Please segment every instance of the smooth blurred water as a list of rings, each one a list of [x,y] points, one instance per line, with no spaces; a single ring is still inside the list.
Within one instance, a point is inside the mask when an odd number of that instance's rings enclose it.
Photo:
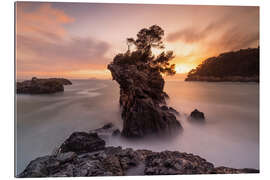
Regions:
[[[178,119],[183,126],[184,130],[182,134],[175,138],[166,141],[158,139],[145,140],[139,141],[129,141],[124,139],[114,138],[109,139],[107,144],[116,146],[131,147],[135,149],[150,149],[155,151],[172,150],[197,154],[205,158],[217,166],[228,166],[238,168],[255,168],[259,169],[259,83],[216,83],[198,82],[166,81],[165,91],[169,94],[170,98],[167,103],[176,109],[181,113]],[[122,120],[120,116],[119,101],[119,87],[117,83],[109,80],[73,80],[73,85],[69,86],[65,86],[65,92],[49,95],[17,95],[17,174],[21,172],[29,162],[37,157],[49,154],[67,138],[73,131],[86,131],[100,127],[108,122],[112,122],[121,129]],[[206,117],[206,124],[196,124],[188,122],[187,115],[196,108],[205,113]]]

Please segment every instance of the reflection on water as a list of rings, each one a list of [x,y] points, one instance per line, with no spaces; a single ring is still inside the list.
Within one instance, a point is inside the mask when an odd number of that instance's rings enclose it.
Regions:
[[[216,83],[194,82],[173,81],[166,83],[165,91],[171,96],[167,103],[176,109],[180,112],[179,120],[182,124],[184,129],[183,133],[176,138],[167,141],[153,140],[146,140],[135,142],[112,138],[107,143],[110,145],[119,145],[125,147],[131,147],[137,149],[151,149],[155,151],[170,150],[177,150],[197,154],[212,162],[217,166],[228,166],[238,168],[259,168],[259,85],[255,83]],[[56,146],[60,145],[73,131],[85,131],[97,128],[108,122],[112,122],[121,128],[121,121],[118,101],[119,97],[119,86],[115,82],[109,81],[87,80],[74,80],[72,86],[65,86],[65,92],[52,95],[17,95],[17,167],[18,173],[23,170],[29,161],[39,156],[50,154]],[[191,123],[187,120],[187,115],[196,108],[205,113],[206,121],[203,125]]]

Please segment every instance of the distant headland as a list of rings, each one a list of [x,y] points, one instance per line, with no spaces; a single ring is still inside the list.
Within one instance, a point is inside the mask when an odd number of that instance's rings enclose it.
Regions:
[[[234,51],[223,53],[216,57],[212,57],[205,60],[199,65],[194,69],[189,72],[185,81],[197,81],[220,82],[226,81],[235,82],[259,82],[259,46],[258,48],[254,48],[242,49],[238,51]]]

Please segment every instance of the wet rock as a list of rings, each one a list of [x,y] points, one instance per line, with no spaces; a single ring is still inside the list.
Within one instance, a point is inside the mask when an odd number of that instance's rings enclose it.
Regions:
[[[119,176],[124,175],[123,169],[122,169],[120,161],[118,157],[119,156],[113,155],[109,156],[106,156],[108,157],[104,159],[103,164],[104,168],[108,170],[107,171],[111,172],[113,176],[114,175]]]
[[[61,145],[60,150],[61,153],[70,152],[74,152],[78,154],[89,152],[91,152],[104,149],[105,147],[105,141],[98,137],[97,133],[76,132],[75,132]]]
[[[64,91],[64,86],[62,85],[68,85],[72,84],[69,80],[61,78],[55,78],[43,79],[39,79],[35,77],[34,76],[31,80],[27,80],[22,82],[17,82],[16,85],[16,92],[19,94],[50,94]]]
[[[108,123],[106,124],[101,128],[104,129],[108,129],[113,127],[113,124],[112,123]]]
[[[165,174],[169,175],[178,174],[206,174],[210,172],[214,167],[214,165],[206,161],[198,156],[195,156],[191,154],[187,154],[178,152],[166,151],[165,151],[158,153],[154,153],[146,157],[145,164],[146,164],[145,173],[145,174],[150,175],[156,175]]]
[[[162,105],[164,106],[161,106],[161,109],[165,111],[168,111],[176,115],[180,115],[180,113],[178,111],[171,107],[166,106]]]
[[[88,132],[91,133],[97,133],[101,139],[102,138],[104,140],[108,140],[112,135],[115,136],[119,135],[120,133],[119,129],[112,123],[108,123],[106,124],[101,128],[95,129]]]
[[[40,157],[30,162],[28,166],[26,168],[19,176],[20,177],[48,177],[51,171],[52,173],[54,169],[58,169],[57,168],[60,164],[61,163],[54,158],[55,157],[47,156],[43,156],[45,157]]]
[[[61,162],[66,162],[71,160],[75,158],[76,157],[76,153],[72,152],[66,152],[68,153],[63,153],[57,154],[56,159],[57,160]]]
[[[100,139],[97,134],[86,133],[78,132],[79,133],[74,133],[63,143],[61,147],[67,147],[70,149],[75,149],[81,154],[77,155],[73,152],[62,153],[57,155],[46,156],[38,158],[30,162],[26,169],[17,177],[69,177],[92,176],[111,176],[134,175],[156,175],[189,174],[211,174],[252,173],[259,173],[259,171],[255,169],[237,169],[226,167],[214,167],[214,165],[199,156],[187,153],[183,153],[176,151],[169,151],[155,152],[148,150],[134,150],[130,148],[124,149],[121,147],[113,147],[91,148],[100,143]],[[67,144],[73,145],[74,147],[70,148]]]
[[[121,133],[119,129],[117,129],[113,131],[112,136],[119,136]]]
[[[120,100],[119,100],[122,112],[123,126],[121,134],[126,137],[143,137],[149,134],[172,134],[182,129],[180,122],[176,118],[174,112],[165,105],[165,99],[169,96],[163,91],[164,85],[164,80],[159,72],[159,71],[152,69],[150,65],[141,63],[128,64],[124,64],[118,63],[116,60],[107,66],[111,72],[113,79],[119,83],[120,87]]]
[[[204,113],[199,111],[196,109],[193,111],[192,111],[189,117],[189,119],[194,120],[205,120],[205,118]]]
[[[122,149],[122,151],[121,151],[117,154],[120,160],[121,165],[124,170],[127,170],[138,165],[139,164],[141,160],[140,157],[137,152],[130,148],[126,148],[128,149]]]

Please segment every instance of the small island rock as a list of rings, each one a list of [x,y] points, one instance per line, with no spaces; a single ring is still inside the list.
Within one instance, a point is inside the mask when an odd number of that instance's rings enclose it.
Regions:
[[[61,78],[55,78],[43,79],[39,79],[35,77],[34,76],[31,80],[27,80],[22,82],[17,82],[16,85],[16,92],[19,94],[49,94],[53,93],[60,92],[64,91],[64,85],[70,85],[72,84],[69,80]]]

